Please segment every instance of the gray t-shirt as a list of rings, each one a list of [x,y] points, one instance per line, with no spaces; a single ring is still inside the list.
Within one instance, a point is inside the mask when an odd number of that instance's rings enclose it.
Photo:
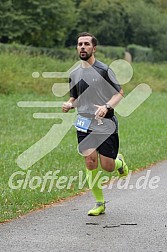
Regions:
[[[118,83],[112,70],[105,64],[101,62],[96,60],[94,64],[87,68],[82,68],[81,65],[72,71],[70,77],[70,96],[77,99],[77,106],[78,114],[88,117],[93,118],[97,108],[95,105],[104,105],[110,100],[112,96],[118,93],[122,89]],[[105,132],[112,123],[111,119],[114,114],[114,110],[108,112],[103,120],[103,124],[98,126],[96,120],[92,120],[90,127],[90,129],[96,130],[100,129]]]

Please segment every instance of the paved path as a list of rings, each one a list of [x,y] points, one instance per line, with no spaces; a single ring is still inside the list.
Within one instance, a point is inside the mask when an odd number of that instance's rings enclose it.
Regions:
[[[113,200],[107,206],[106,214],[97,217],[87,216],[87,212],[92,206],[93,199],[90,192],[50,207],[27,215],[19,219],[0,225],[0,251],[5,252],[62,252],[66,251],[83,252],[91,251],[98,252],[106,252],[110,251],[117,252],[141,252],[145,251],[152,252],[167,252],[167,161],[163,161],[147,169],[132,175],[129,182],[128,189],[119,189],[123,184],[119,185],[118,181],[115,182],[112,189],[105,189],[105,194],[106,200]],[[144,177],[140,177],[147,175],[148,181],[144,183]],[[142,185],[146,187],[145,189],[136,189]],[[150,189],[151,185],[158,188],[154,189]]]

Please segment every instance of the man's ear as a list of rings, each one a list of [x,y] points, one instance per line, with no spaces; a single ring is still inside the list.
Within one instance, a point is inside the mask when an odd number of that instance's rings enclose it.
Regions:
[[[96,50],[96,46],[93,47],[93,51],[95,54]]]

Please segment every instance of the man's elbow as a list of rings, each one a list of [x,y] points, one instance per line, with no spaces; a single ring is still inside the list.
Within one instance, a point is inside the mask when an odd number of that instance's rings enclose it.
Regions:
[[[123,98],[124,94],[123,89],[122,88],[119,93]]]

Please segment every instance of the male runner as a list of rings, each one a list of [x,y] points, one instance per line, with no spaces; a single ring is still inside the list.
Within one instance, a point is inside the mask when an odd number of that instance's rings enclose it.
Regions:
[[[98,182],[100,178],[99,176],[92,188],[92,182],[97,178],[96,176],[98,172],[98,158],[100,161],[100,165],[105,171],[112,172],[116,169],[120,178],[128,175],[128,168],[122,155],[118,153],[119,146],[118,127],[117,119],[114,113],[114,109],[121,99],[123,95],[123,91],[118,83],[112,70],[105,64],[95,59],[95,54],[97,43],[97,39],[92,34],[85,32],[78,35],[77,51],[82,64],[72,71],[70,78],[70,99],[62,105],[63,112],[67,112],[74,107],[77,107],[78,113],[78,117],[75,125],[77,129],[77,134],[79,146],[79,152],[84,156],[86,164],[86,175],[88,182],[96,201],[95,207],[88,211],[88,215],[96,216],[105,212],[105,203],[102,189]]]

